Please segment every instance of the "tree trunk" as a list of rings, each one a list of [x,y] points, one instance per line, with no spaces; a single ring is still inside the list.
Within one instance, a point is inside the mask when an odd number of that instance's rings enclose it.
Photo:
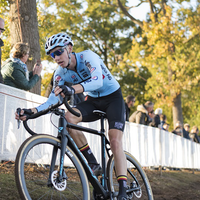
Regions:
[[[15,43],[19,42],[28,43],[29,47],[30,45],[30,50],[29,59],[26,64],[27,64],[29,71],[32,71],[33,67],[37,60],[40,60],[40,48],[39,39],[38,24],[37,17],[36,0],[11,0],[10,3],[10,13],[11,19],[10,23],[11,43],[11,48]],[[41,92],[41,78],[31,90],[31,92],[38,94],[42,93]]]
[[[172,112],[173,110],[173,120],[174,128],[176,123],[178,121],[180,121],[183,125],[183,117],[182,112],[181,93],[179,94],[174,98],[173,103]]]

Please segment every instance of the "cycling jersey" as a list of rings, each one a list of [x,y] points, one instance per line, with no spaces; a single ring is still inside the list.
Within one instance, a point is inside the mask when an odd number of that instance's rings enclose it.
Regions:
[[[56,104],[59,99],[58,95],[57,98],[54,93],[54,88],[59,85],[64,85],[65,81],[72,83],[73,85],[80,84],[81,84],[84,90],[87,94],[87,95],[95,98],[100,97],[106,96],[113,93],[114,92],[120,87],[119,83],[117,82],[103,62],[103,60],[95,53],[90,50],[88,50],[78,53],[74,53],[74,54],[76,58],[76,71],[71,70],[66,68],[62,68],[60,65],[54,74],[54,82],[53,89],[47,101],[43,104],[38,107],[37,108],[38,111],[45,109],[52,104]]]

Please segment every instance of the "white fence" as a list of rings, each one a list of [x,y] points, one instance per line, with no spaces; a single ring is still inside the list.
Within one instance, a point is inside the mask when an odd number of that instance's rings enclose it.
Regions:
[[[142,166],[164,166],[182,168],[191,168],[200,169],[200,144],[195,143],[186,139],[168,132],[155,128],[128,122],[125,129],[123,141],[125,150],[131,153],[140,162]],[[23,141],[30,136],[21,125],[20,129],[17,129],[17,122],[14,117],[14,113],[18,107],[27,108],[35,107],[46,101],[46,98],[21,90],[1,84],[0,85],[0,108],[1,112],[0,119],[0,160],[14,160],[18,149]],[[57,136],[57,130],[50,122],[50,115],[46,115],[34,120],[30,120],[29,125],[36,133],[46,133]],[[87,133],[85,133],[92,150],[99,161],[101,160],[100,149],[100,137]],[[88,127],[98,129],[100,126],[98,121],[91,123],[81,123]],[[54,124],[57,124],[58,118],[54,115],[53,120]]]

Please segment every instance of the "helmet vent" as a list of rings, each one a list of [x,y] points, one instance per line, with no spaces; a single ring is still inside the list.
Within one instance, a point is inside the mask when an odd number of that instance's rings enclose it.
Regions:
[[[45,48],[47,55],[48,55],[51,50],[57,47],[63,47],[69,44],[71,44],[73,47],[73,42],[71,38],[65,33],[60,33],[56,34],[47,39],[45,46]]]

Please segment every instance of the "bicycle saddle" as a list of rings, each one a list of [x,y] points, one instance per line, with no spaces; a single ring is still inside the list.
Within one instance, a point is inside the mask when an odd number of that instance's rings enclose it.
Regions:
[[[106,113],[100,110],[94,110],[93,113],[99,115],[100,116],[104,116],[102,117],[106,118]]]

